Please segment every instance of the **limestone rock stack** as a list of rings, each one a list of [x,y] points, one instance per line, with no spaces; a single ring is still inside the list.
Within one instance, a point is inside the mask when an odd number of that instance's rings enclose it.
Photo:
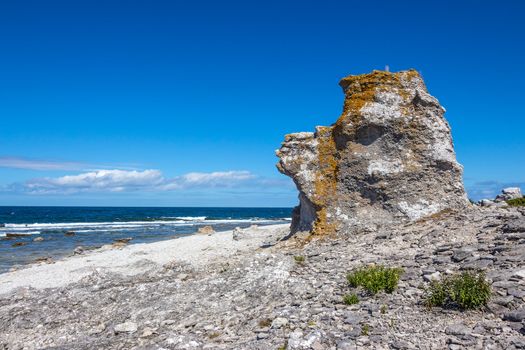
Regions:
[[[369,74],[345,77],[339,82],[346,96],[342,114],[332,127],[318,126],[314,132],[303,132],[286,135],[285,140],[276,155],[281,159],[277,165],[279,170],[293,179],[299,191],[299,206],[294,209],[292,230],[319,233],[338,231],[350,232],[375,229],[387,223],[413,221],[449,208],[460,208],[468,205],[462,179],[462,166],[457,162],[452,141],[450,127],[443,115],[445,111],[436,98],[429,94],[419,73],[413,70],[395,73],[375,71]]]

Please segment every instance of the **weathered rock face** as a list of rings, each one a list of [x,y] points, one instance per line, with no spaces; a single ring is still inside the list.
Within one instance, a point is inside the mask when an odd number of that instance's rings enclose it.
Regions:
[[[294,231],[313,230],[316,234],[340,230],[345,231],[370,230],[387,223],[415,220],[448,208],[458,208],[468,205],[462,180],[462,167],[456,160],[449,126],[443,115],[445,111],[436,99],[429,94],[421,77],[415,70],[395,73],[376,71],[368,74],[343,78],[340,83],[345,95],[343,112],[334,125],[327,127],[317,127],[315,133],[304,132],[286,135],[285,140],[277,154],[280,160],[277,166],[280,171],[293,179],[298,188],[300,204],[294,211],[292,227]]]

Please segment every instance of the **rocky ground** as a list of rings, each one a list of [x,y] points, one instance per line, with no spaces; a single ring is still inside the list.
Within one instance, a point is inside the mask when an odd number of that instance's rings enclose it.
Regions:
[[[160,268],[154,267],[136,276],[95,273],[70,286],[42,290],[22,288],[0,297],[0,349],[342,349],[444,349],[512,349],[525,348],[525,210],[512,208],[486,208],[472,207],[460,213],[448,211],[414,223],[347,237],[327,237],[317,240],[296,238],[226,259],[214,260],[203,266],[173,262]],[[479,311],[428,309],[421,302],[429,279],[464,269],[482,269],[492,283],[493,295],[487,308]],[[399,287],[393,294],[360,295],[360,304],[349,306],[342,303],[343,295],[354,290],[347,285],[345,275],[353,269],[369,262],[405,268]],[[294,256],[305,256],[304,262],[296,262]]]

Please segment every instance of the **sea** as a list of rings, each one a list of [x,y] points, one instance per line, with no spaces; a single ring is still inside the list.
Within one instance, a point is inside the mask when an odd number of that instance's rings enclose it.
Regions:
[[[231,230],[236,227],[244,228],[253,225],[265,225],[290,223],[292,208],[233,208],[147,207],[5,207],[0,207],[0,274],[12,268],[32,263],[40,259],[49,258],[55,260],[72,254],[77,247],[81,247],[85,250],[95,249],[119,239],[131,238],[128,244],[146,243],[170,239],[195,234],[199,227],[210,225],[217,231]],[[42,238],[35,241],[36,236]]]

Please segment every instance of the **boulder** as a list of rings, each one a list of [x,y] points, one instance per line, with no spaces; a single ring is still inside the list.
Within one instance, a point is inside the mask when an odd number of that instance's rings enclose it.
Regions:
[[[215,231],[212,226],[208,225],[207,226],[199,227],[197,233],[200,234],[211,234],[215,233]]]
[[[332,126],[318,126],[315,132],[303,132],[286,135],[281,147],[276,153],[280,159],[277,165],[279,171],[291,177],[299,190],[299,205],[293,210],[292,231],[311,231],[315,233],[367,231],[392,223],[414,221],[447,209],[458,209],[469,206],[462,179],[462,166],[457,162],[453,146],[450,127],[443,116],[445,111],[436,98],[429,94],[421,77],[415,70],[394,73],[377,71],[367,74],[343,78],[340,83],[345,95],[343,113]]]
[[[497,195],[495,199],[496,202],[500,202],[515,199],[522,198],[523,196],[519,187],[508,187],[510,188],[505,188],[503,189],[501,194]]]

